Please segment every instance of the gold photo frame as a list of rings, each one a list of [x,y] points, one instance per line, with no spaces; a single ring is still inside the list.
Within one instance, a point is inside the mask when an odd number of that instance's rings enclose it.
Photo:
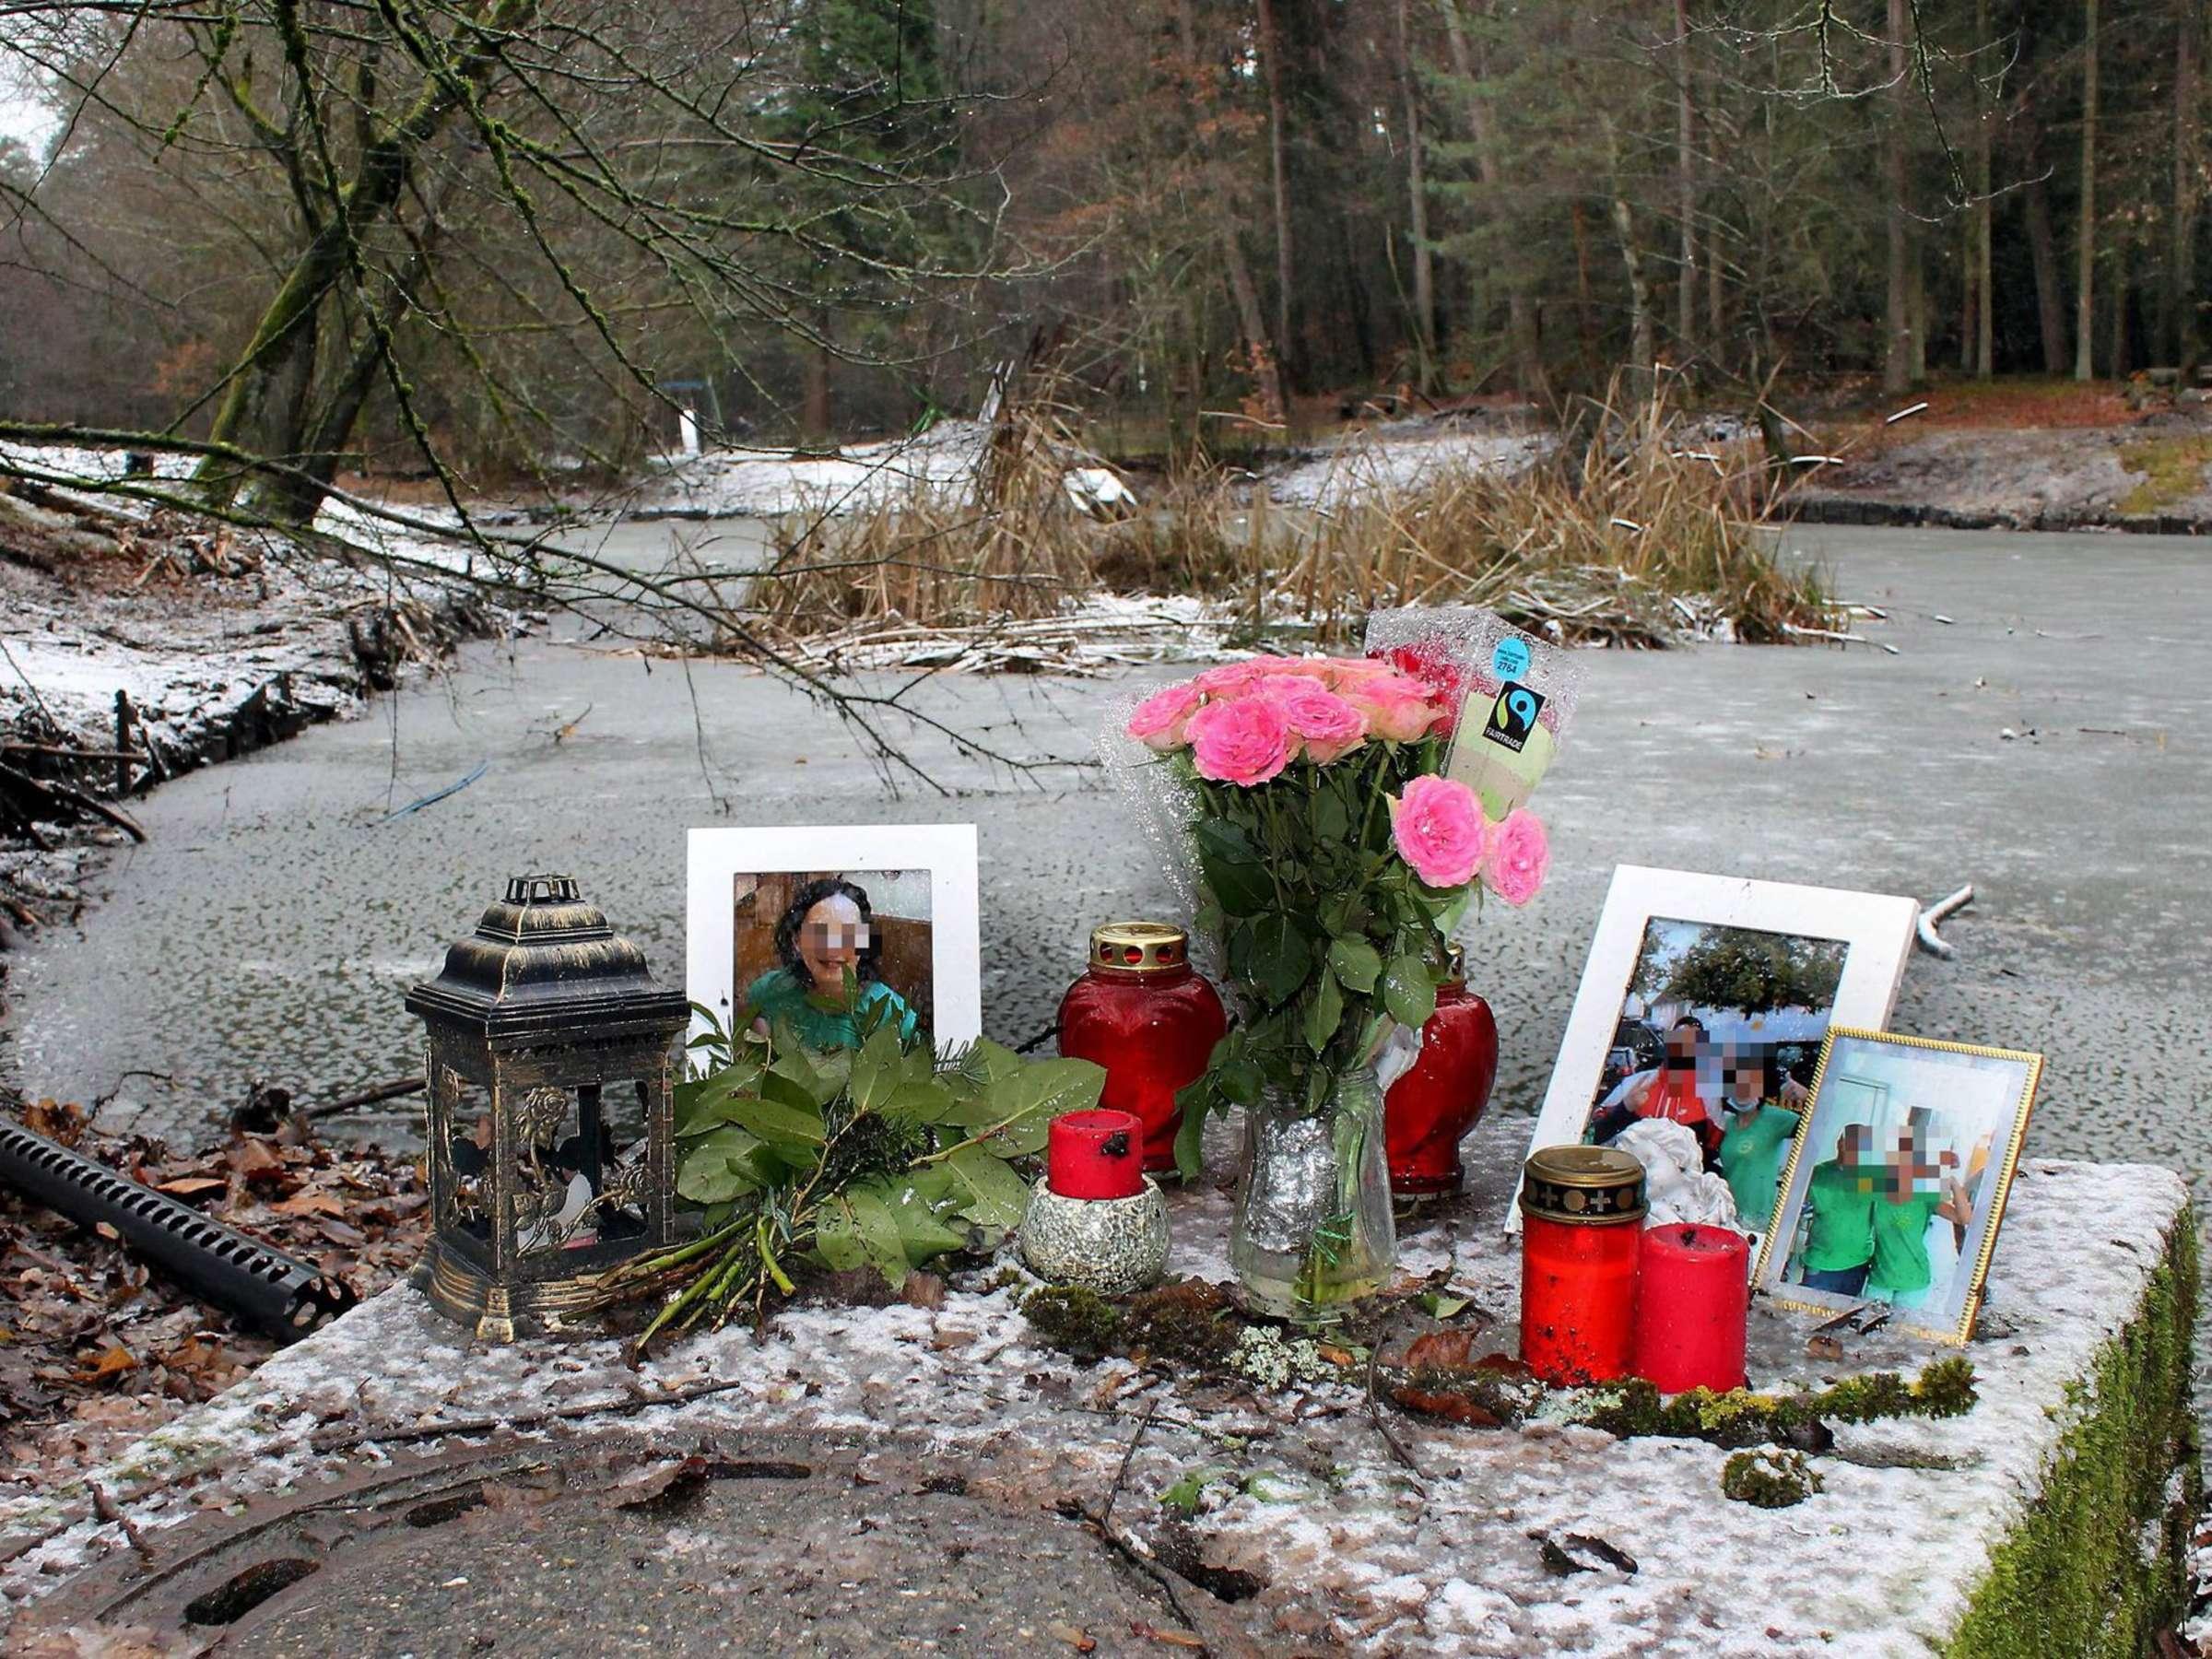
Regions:
[[[1833,1026],[1823,1043],[1804,1122],[1785,1165],[1774,1224],[1761,1242],[1753,1281],[1779,1306],[1832,1316],[1877,1301],[1889,1302],[1896,1329],[1940,1341],[1963,1344],[1972,1333],[2044,1063],[2040,1053]]]

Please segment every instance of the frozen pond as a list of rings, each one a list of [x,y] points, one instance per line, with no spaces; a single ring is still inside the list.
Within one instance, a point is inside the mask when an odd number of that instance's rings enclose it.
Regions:
[[[1935,897],[1971,879],[1982,898],[1950,927],[1958,960],[1912,959],[1893,1026],[1907,1032],[2045,1050],[2051,1060],[2030,1146],[2043,1152],[2171,1163],[2204,1190],[2212,1167],[2212,951],[2207,950],[2212,705],[2212,559],[2198,542],[2124,536],[1802,530],[1786,541],[1831,563],[1847,595],[1890,610],[1865,631],[1897,648],[1593,653],[1578,724],[1536,802],[1554,830],[1554,883],[1526,913],[1493,907],[1476,935],[1473,980],[1496,1006],[1503,1036],[1500,1109],[1532,1111],[1552,1060],[1610,867],[1626,861]],[[951,797],[910,782],[893,797],[835,717],[757,675],[724,665],[681,665],[535,640],[508,655],[479,646],[446,678],[248,759],[188,776],[144,804],[150,844],[115,854],[78,935],[51,931],[16,969],[18,1063],[27,1090],[87,1100],[116,1090],[110,1117],[191,1139],[260,1077],[322,1100],[414,1069],[416,1035],[399,1000],[515,871],[569,871],[671,981],[680,976],[684,829],[701,824],[976,820],[982,839],[985,1029],[1017,1042],[1044,1028],[1096,920],[1161,909],[1166,891],[1118,804],[1085,770],[1062,763],[1025,777],[953,759],[941,740],[912,740]],[[1012,754],[1081,761],[1112,685],[1006,677],[941,680],[926,701]],[[677,534],[758,535],[758,524],[625,525],[609,546],[644,559]],[[418,813],[385,816],[483,765],[480,780]],[[411,1110],[357,1120],[387,1142],[411,1136]]]

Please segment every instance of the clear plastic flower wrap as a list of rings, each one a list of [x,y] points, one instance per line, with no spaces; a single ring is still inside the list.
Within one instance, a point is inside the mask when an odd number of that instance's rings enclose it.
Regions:
[[[1443,773],[1475,789],[1488,818],[1499,820],[1524,804],[1564,744],[1577,707],[1584,669],[1574,653],[1516,629],[1495,611],[1476,606],[1412,606],[1371,614],[1365,634],[1365,652],[1445,689],[1458,707]]]

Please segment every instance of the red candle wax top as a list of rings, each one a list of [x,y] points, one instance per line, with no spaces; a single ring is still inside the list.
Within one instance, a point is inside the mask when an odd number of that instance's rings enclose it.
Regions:
[[[1729,1229],[1697,1224],[1667,1224],[1646,1230],[1641,1240],[1632,1371],[1667,1394],[1700,1386],[1724,1391],[1743,1385],[1748,1296],[1747,1240]]]
[[[1135,1112],[1096,1109],[1062,1114],[1050,1124],[1047,1155],[1047,1179],[1050,1191],[1062,1196],[1081,1199],[1108,1199],[1132,1196],[1143,1190],[1143,1124]]]

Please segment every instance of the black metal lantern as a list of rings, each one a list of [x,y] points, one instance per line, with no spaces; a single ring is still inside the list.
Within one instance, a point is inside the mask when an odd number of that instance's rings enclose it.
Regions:
[[[415,1280],[435,1304],[492,1342],[556,1330],[590,1298],[602,1274],[626,1259],[670,1241],[673,1041],[688,1018],[685,995],[656,985],[638,947],[615,935],[569,877],[528,876],[511,879],[504,900],[487,909],[474,935],[451,947],[441,976],[408,992],[406,1006],[425,1019],[432,1236]]]

